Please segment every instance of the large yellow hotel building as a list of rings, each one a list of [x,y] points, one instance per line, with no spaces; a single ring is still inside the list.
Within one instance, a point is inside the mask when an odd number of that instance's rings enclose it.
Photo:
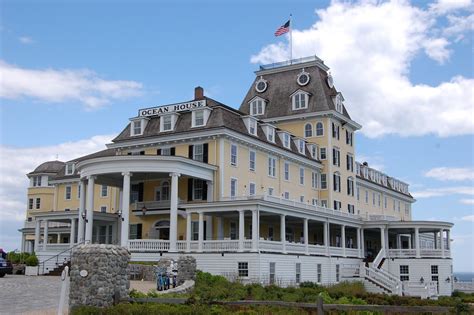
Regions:
[[[116,244],[127,247],[136,261],[156,261],[163,257],[176,257],[184,253],[196,257],[198,269],[231,277],[240,277],[242,281],[291,285],[306,281],[328,284],[344,280],[362,280],[370,291],[429,297],[452,294],[452,260],[450,254],[450,222],[412,221],[412,198],[407,184],[356,160],[356,133],[361,127],[347,112],[342,93],[335,88],[328,68],[317,56],[284,63],[261,66],[238,110],[205,96],[202,88],[196,87],[194,99],[180,103],[139,110],[136,117],[131,118],[124,130],[102,151],[66,162],[54,161],[43,163],[29,174],[27,217],[22,233],[24,250],[37,252],[45,274],[56,266],[54,262],[68,260],[75,245],[84,242]]]

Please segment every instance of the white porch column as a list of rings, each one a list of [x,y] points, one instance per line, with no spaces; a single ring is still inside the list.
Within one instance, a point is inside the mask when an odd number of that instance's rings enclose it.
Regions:
[[[40,245],[40,234],[41,220],[37,219],[35,219],[35,235],[34,246],[34,250],[35,252],[39,251]]]
[[[408,249],[412,249],[412,235],[410,235],[412,234],[408,235]]]
[[[342,225],[341,228],[341,237],[342,247],[343,257],[346,257],[346,239],[345,230],[346,226],[344,225]]]
[[[239,210],[239,247],[238,251],[241,252],[244,250],[244,246],[245,228],[245,214],[244,210]]]
[[[397,242],[396,247],[397,249],[401,249],[402,246],[400,245],[402,244],[401,239],[401,234],[397,234]]]
[[[211,181],[206,181],[207,185],[207,201],[212,203],[214,194],[214,189],[213,182]]]
[[[361,251],[361,258],[365,258],[365,245],[364,230],[362,227],[360,230],[360,235]]]
[[[434,245],[434,249],[437,249],[438,245],[437,247],[437,233],[439,232],[433,232]]]
[[[203,251],[203,247],[204,229],[204,216],[202,212],[200,212],[199,215],[199,222],[198,227],[199,225],[198,246],[198,251],[201,252]]]
[[[258,215],[258,211],[256,210],[252,210],[252,251],[254,252],[258,251],[259,231]]]
[[[84,225],[85,221],[83,217],[82,216],[86,208],[86,185],[84,181],[85,180],[80,180],[78,189],[80,190],[79,210],[78,213],[78,237],[77,242],[80,243],[84,241]]]
[[[419,227],[416,227],[415,230],[415,243],[416,257],[419,258],[421,257],[420,252],[419,234]]]
[[[126,247],[128,243],[129,237],[129,225],[130,191],[130,183],[132,174],[129,172],[122,173],[123,178],[122,199],[122,208],[121,214],[122,220],[121,225],[121,229],[120,246]]]
[[[323,235],[324,245],[326,249],[326,255],[329,255],[329,222],[327,221],[323,223]]]
[[[361,258],[362,258],[361,251],[361,238],[360,236],[361,228],[358,227],[356,230],[356,240],[358,252],[358,257]]]
[[[309,255],[309,247],[308,230],[308,221],[310,221],[306,218],[304,218],[304,224],[303,233],[305,248],[305,254],[308,255]]]
[[[43,250],[46,250],[48,241],[48,220],[44,220],[44,229],[43,246]]]
[[[281,216],[280,214],[280,236],[282,244],[282,252],[285,253],[286,253],[286,216],[282,214]]]
[[[206,240],[212,240],[213,238],[213,218],[211,215],[207,215],[205,216],[206,226]]]
[[[218,218],[217,216],[217,237],[219,240],[223,240],[224,236],[224,231],[223,218],[219,216]]]
[[[445,258],[445,244],[443,234],[443,229],[440,229],[439,234],[440,232],[440,244],[441,254],[442,258]]]
[[[74,218],[71,219],[71,223],[70,240],[70,244],[71,248],[73,246],[75,242],[76,226],[76,219]]]
[[[86,204],[86,213],[87,217],[86,221],[85,240],[86,243],[92,243],[93,226],[94,204],[94,189],[95,177],[93,176],[89,176],[88,179],[87,189]]]
[[[446,232],[446,238],[447,240],[446,245],[446,249],[449,250],[450,250],[451,246],[450,241],[450,229],[447,229]]]
[[[55,243],[59,244],[61,239],[61,233],[58,233],[57,236],[57,242]]]
[[[180,175],[179,173],[170,173],[171,181],[170,209],[170,234],[169,238],[170,242],[169,252],[176,252],[177,234],[178,214],[177,210],[178,206],[178,179]]]
[[[109,244],[111,243],[109,239],[110,229],[110,225],[108,224],[106,225],[105,240],[105,244]]]
[[[111,226],[112,232],[111,244],[118,244],[117,239],[117,233],[118,223],[119,225],[118,221],[114,222],[113,223]]]
[[[386,251],[385,236],[385,229],[384,227],[380,227],[380,230],[381,249],[382,250]]]
[[[186,251],[189,252],[190,252],[191,248],[191,236],[192,238],[191,231],[192,217],[192,213],[187,213],[186,220]]]

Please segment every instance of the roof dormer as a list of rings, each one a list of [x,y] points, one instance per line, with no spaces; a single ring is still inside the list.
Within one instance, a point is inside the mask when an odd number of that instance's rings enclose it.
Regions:
[[[171,112],[173,113],[167,113],[160,115],[160,132],[163,132],[174,131],[177,120],[179,116],[179,114],[175,112]]]
[[[291,94],[290,97],[292,101],[292,109],[295,110],[305,109],[308,108],[309,99],[310,93],[307,92],[300,89],[298,89],[298,90]]]
[[[248,103],[249,103],[250,115],[253,116],[264,115],[265,111],[265,107],[267,102],[268,101],[258,96],[255,96],[255,97],[251,99]]]
[[[275,130],[276,130],[275,126],[271,125],[272,124],[264,123],[266,124],[261,124],[261,126],[265,134],[268,141],[274,143],[275,143]]]
[[[133,136],[143,135],[144,131],[149,119],[144,117],[138,117],[136,118],[130,119],[131,121],[130,135]]]
[[[75,164],[73,162],[70,162],[66,163],[65,171],[65,175],[73,175],[75,171]]]
[[[301,154],[305,154],[306,141],[304,139],[300,138],[294,137],[294,141],[299,153]]]
[[[278,131],[278,134],[282,143],[285,148],[290,149],[291,149],[291,134],[286,131]]]
[[[258,126],[256,117],[251,116],[245,116],[241,118],[246,126],[248,133],[254,136],[257,136],[257,126]]]
[[[334,97],[333,96],[333,101],[337,112],[341,113],[342,115],[343,111],[343,104],[344,98],[341,92],[337,92],[339,93]]]
[[[191,126],[192,128],[206,126],[211,112],[213,108],[207,107],[203,107],[201,108],[192,109],[191,111],[192,115],[192,121]]]

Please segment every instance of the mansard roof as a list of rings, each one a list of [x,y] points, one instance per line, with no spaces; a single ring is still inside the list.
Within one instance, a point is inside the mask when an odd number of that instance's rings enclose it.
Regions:
[[[45,173],[56,173],[61,170],[65,164],[65,163],[61,161],[55,160],[56,161],[51,161],[45,162],[36,167],[34,171],[30,172],[28,175],[40,174]]]
[[[74,170],[74,173],[70,175],[66,175],[66,165],[70,163],[74,163],[75,164],[81,161],[94,158],[104,157],[111,156],[115,156],[116,154],[116,150],[114,149],[106,149],[94,153],[71,160],[65,163],[63,161],[63,165],[62,168],[58,171],[56,175],[52,177],[52,180],[61,180],[78,178],[79,176],[77,170]]]
[[[264,116],[259,114],[259,118],[264,119],[319,112],[324,112],[336,109],[333,99],[338,93],[335,87],[330,88],[327,83],[328,73],[320,65],[320,60],[287,65],[280,67],[269,69],[264,69],[256,72],[256,77],[248,91],[240,107],[240,111],[250,114],[249,101],[257,96],[267,100]],[[307,109],[292,110],[290,96],[298,90],[306,92],[310,94],[309,103]],[[308,84],[300,86],[297,81],[297,77],[303,70],[310,75],[310,80]],[[266,80],[268,85],[266,90],[260,93],[255,90],[255,83],[261,79]],[[344,105],[342,115],[349,119],[351,119]]]

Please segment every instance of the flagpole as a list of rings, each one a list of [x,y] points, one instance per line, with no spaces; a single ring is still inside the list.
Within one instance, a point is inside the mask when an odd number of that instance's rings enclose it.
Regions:
[[[290,19],[289,17],[290,23],[289,28],[290,32],[289,36],[290,48],[290,64],[292,64],[293,47],[292,46],[293,42],[292,44],[292,14],[290,14]]]

